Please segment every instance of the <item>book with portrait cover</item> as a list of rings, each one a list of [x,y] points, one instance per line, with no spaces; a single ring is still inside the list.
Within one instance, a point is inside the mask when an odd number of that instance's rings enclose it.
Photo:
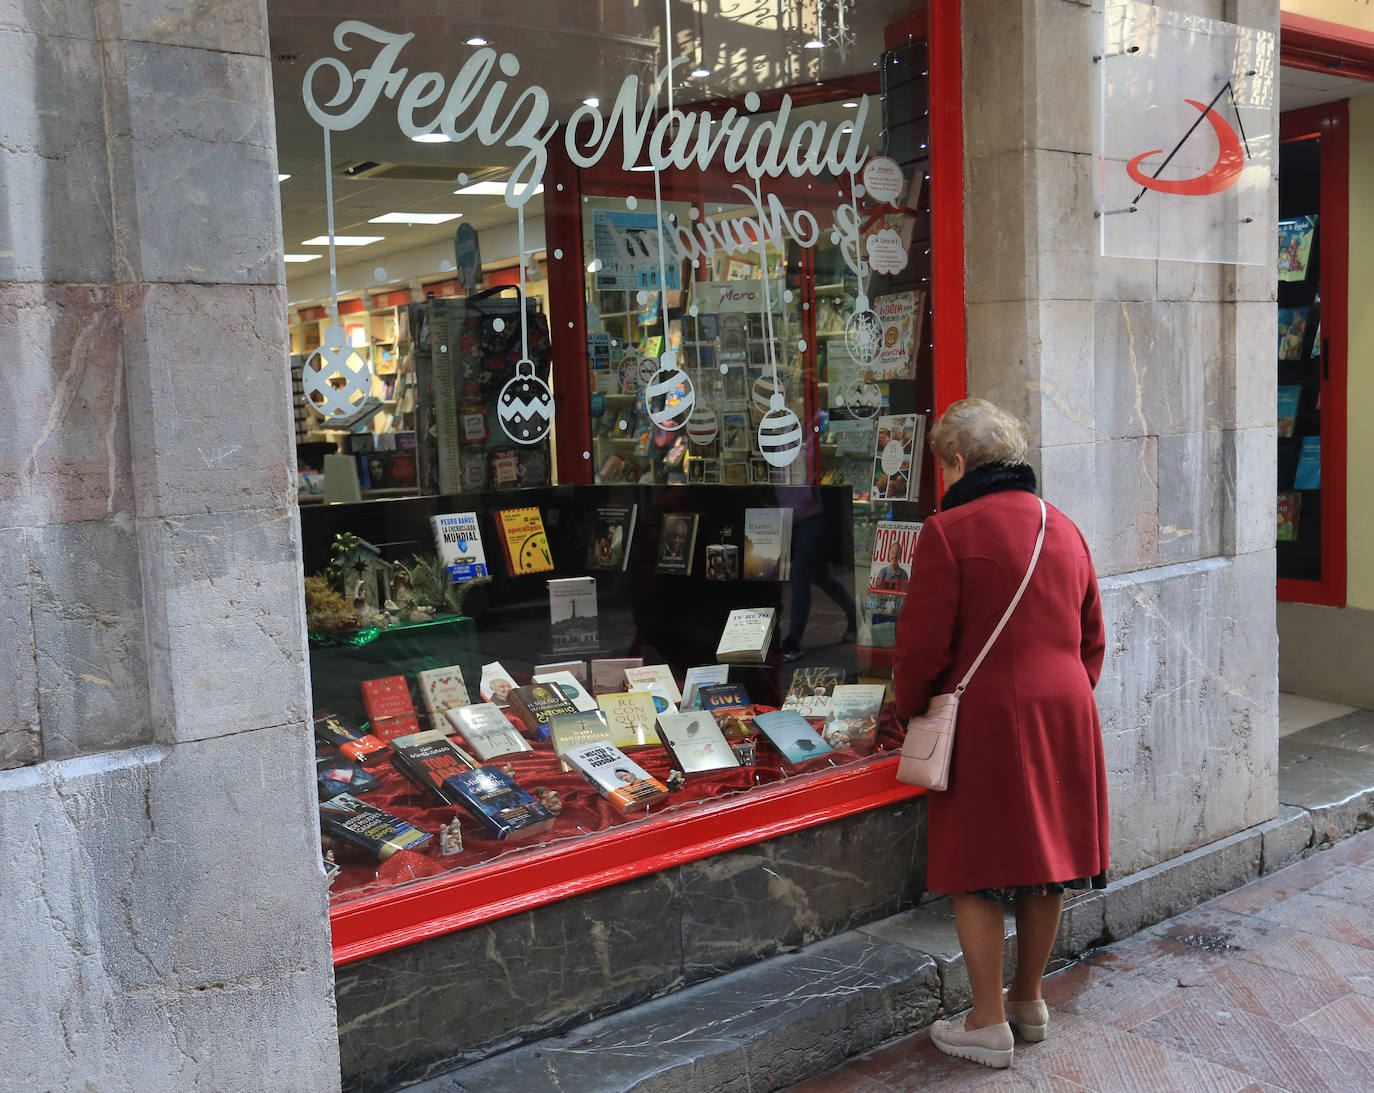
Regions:
[[[605,715],[612,741],[616,747],[637,747],[658,743],[655,728],[658,711],[652,695],[646,691],[603,693],[596,696],[600,708]]]
[[[797,710],[784,709],[778,711],[758,714],[755,720],[757,727],[777,749],[788,763],[797,764],[831,752],[832,748]]]
[[[470,700],[460,667],[456,664],[445,667],[421,670],[415,674],[432,727],[445,730],[446,724],[443,714],[449,709],[468,705]]]
[[[418,829],[401,819],[347,793],[341,793],[319,804],[322,831],[340,841],[367,850],[380,861],[384,861],[397,851],[417,849],[432,837],[430,833]]]
[[[657,730],[660,740],[684,775],[689,776],[734,768],[739,765],[738,759],[712,716],[704,711],[659,714],[657,722]]]
[[[513,576],[553,571],[554,566],[540,511],[536,506],[498,511],[495,517],[503,553],[508,573]]]
[[[603,743],[591,743],[568,749],[563,758],[617,810],[624,812],[645,808],[667,795],[666,785],[650,775],[614,745]]]
[[[843,682],[846,674],[843,668],[828,666],[808,666],[793,669],[782,705],[783,709],[794,709],[806,718],[824,718],[834,688]]]
[[[506,706],[508,693],[517,686],[516,682],[510,672],[498,661],[482,664],[479,691],[482,700],[498,706]]]
[[[691,573],[694,550],[699,518],[699,514],[694,512],[665,513],[662,522],[654,571],[659,573],[687,575]]]
[[[588,551],[587,564],[589,568],[607,570],[623,570],[627,568],[636,520],[637,504],[602,504],[595,507],[592,537]]]
[[[552,650],[556,653],[595,648],[598,643],[598,611],[596,578],[589,576],[549,579],[548,588]]]
[[[564,695],[561,689],[554,684],[534,683],[512,689],[507,696],[509,707],[517,716],[528,732],[540,739],[547,739],[549,735],[548,722],[554,714],[576,712],[576,708]]]
[[[875,441],[871,500],[896,501],[917,500],[925,419],[923,414],[897,414],[879,417]]]
[[[822,731],[826,740],[837,749],[852,749],[866,755],[874,749],[886,689],[883,684],[839,684],[835,687],[825,711],[825,723]]]
[[[383,741],[389,742],[396,737],[418,732],[420,728],[407,682],[404,676],[396,675],[364,681],[361,684],[365,705],[370,721],[370,732]]]
[[[551,829],[555,821],[554,815],[540,802],[496,766],[485,765],[453,776],[447,780],[445,790],[462,806],[485,825],[489,834],[499,840],[514,840],[533,837]]]
[[[439,563],[452,583],[460,583],[488,574],[488,566],[475,512],[434,515],[430,520],[435,540]]]
[[[697,689],[702,710],[711,714],[727,739],[732,741],[746,738],[754,729],[754,707],[744,685],[736,683],[702,685]]]
[[[866,604],[875,622],[896,620],[906,595],[918,535],[922,526],[920,522],[884,520],[879,522],[876,527],[871,565],[866,594]]]
[[[476,760],[442,730],[427,730],[392,740],[390,746],[394,753],[392,761],[397,770],[418,786],[431,794],[439,804],[453,804],[457,802],[447,795],[443,782],[452,775],[470,770],[478,765]]]
[[[502,711],[493,704],[482,702],[448,710],[445,715],[446,722],[457,732],[476,758],[484,762],[498,756],[529,751],[533,748],[516,729]]]
[[[549,726],[554,752],[559,759],[564,773],[572,770],[563,757],[564,753],[574,747],[597,742],[612,743],[612,734],[603,711],[596,709],[590,711],[559,714],[550,719]]]

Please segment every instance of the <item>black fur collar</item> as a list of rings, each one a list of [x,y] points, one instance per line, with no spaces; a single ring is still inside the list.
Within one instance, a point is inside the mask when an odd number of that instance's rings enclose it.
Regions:
[[[941,501],[941,511],[950,509],[990,494],[1011,490],[1021,490],[1034,494],[1037,490],[1037,482],[1033,469],[1025,463],[994,463],[982,465],[969,472],[947,489]]]

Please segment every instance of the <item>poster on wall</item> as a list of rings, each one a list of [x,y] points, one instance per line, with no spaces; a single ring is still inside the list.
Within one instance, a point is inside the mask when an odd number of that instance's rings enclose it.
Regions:
[[[600,291],[658,290],[661,264],[660,239],[668,240],[675,218],[667,213],[662,222],[652,213],[624,212],[612,210],[597,210],[593,220],[593,245],[595,261],[599,263],[596,273],[596,288]],[[670,253],[661,258],[668,289],[681,289],[681,274],[678,262]]]

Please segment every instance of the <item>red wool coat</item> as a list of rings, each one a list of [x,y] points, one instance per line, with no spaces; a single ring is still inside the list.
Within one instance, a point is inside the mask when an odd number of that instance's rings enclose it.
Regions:
[[[945,893],[1063,881],[1095,875],[1107,869],[1109,823],[1101,726],[1092,691],[1101,670],[1105,643],[1096,575],[1083,537],[1068,518],[1047,504],[1047,533],[1037,568],[1018,607],[969,684],[961,702],[948,791],[928,793],[928,888]],[[908,594],[896,628],[893,680],[897,714],[903,720],[925,709],[930,696],[953,690],[970,666],[1010,602],[1030,560],[1041,519],[1035,496],[1015,489],[986,495],[928,518],[919,537]]]

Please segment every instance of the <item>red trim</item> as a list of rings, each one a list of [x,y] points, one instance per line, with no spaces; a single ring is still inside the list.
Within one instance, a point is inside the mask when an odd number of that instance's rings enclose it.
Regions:
[[[1374,80],[1374,33],[1316,18],[1289,12],[1280,12],[1281,65],[1359,79]]]
[[[941,214],[932,216],[932,333],[934,360],[934,410],[936,418],[952,403],[967,395],[965,270],[961,20],[961,0],[932,0],[930,8],[929,69],[929,97],[931,120],[931,208]]]
[[[925,791],[894,781],[896,757],[752,792],[689,813],[648,820],[403,888],[388,891],[331,909],[335,964],[342,965],[609,885],[921,795]]]
[[[1349,274],[1349,144],[1348,99],[1281,114],[1280,138],[1283,142],[1318,137],[1321,143],[1321,191],[1318,228],[1321,234],[1321,290],[1324,376],[1321,385],[1321,496],[1322,576],[1320,582],[1280,578],[1277,582],[1277,595],[1280,600],[1344,607],[1347,594],[1347,401]]]

